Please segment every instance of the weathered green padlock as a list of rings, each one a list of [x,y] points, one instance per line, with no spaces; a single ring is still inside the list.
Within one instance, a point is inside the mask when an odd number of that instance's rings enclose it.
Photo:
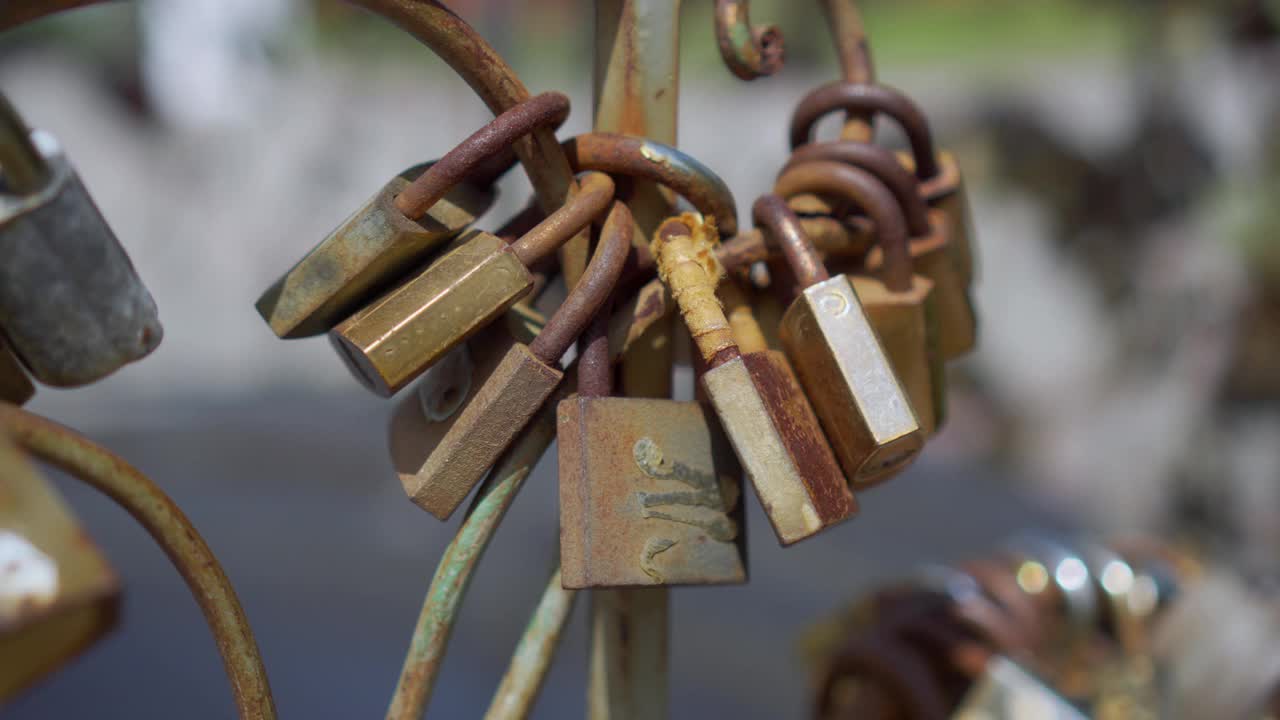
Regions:
[[[579,363],[578,395],[560,402],[557,408],[558,427],[562,586],[569,589],[637,586],[744,583],[747,578],[741,475],[730,448],[707,409],[699,403],[657,399],[611,397],[612,373],[607,335],[608,305],[589,330]]]
[[[57,494],[5,433],[0,432],[0,702],[10,697],[50,673],[95,642],[114,625],[118,613],[119,582],[113,571]]]
[[[152,297],[139,278],[129,258],[51,134],[29,130],[4,96],[0,96],[0,326],[12,349],[36,380],[51,386],[72,387],[94,382],[151,353],[164,335]]]
[[[401,473],[401,481],[413,502],[442,520],[447,519],[481,479],[503,451],[550,396],[565,376],[558,362],[612,291],[632,247],[632,217],[624,204],[615,202],[603,228],[594,256],[580,280],[542,330],[528,345],[513,341],[493,367],[480,369],[487,374],[472,378],[481,385],[450,420],[448,428],[413,473]]]
[[[692,213],[663,222],[655,237],[653,254],[657,257],[659,275],[676,301],[706,369],[700,381],[782,544],[791,544],[854,516],[858,506],[813,410],[782,353],[766,349],[762,334],[754,329],[742,333],[750,345],[743,351],[715,294],[722,270],[714,257],[715,232]],[[738,307],[737,319],[740,327],[744,319]]]

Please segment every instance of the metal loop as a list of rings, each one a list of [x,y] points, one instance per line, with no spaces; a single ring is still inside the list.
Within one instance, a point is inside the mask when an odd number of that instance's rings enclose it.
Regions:
[[[780,29],[773,25],[751,26],[749,16],[749,0],[715,0],[715,32],[721,56],[728,69],[738,78],[748,81],[775,73],[784,65],[785,53],[783,35]]]
[[[754,222],[768,230],[782,248],[785,257],[801,288],[808,288],[830,277],[812,241],[802,227],[797,216],[778,195],[766,194],[757,199],[753,206],[752,213]]]
[[[510,245],[510,249],[527,268],[553,252],[585,228],[608,207],[613,198],[615,187],[611,178],[602,173],[588,172],[582,177],[579,191],[563,205]]]
[[[808,143],[814,126],[825,115],[838,110],[849,112],[884,113],[896,121],[907,136],[916,165],[916,176],[923,181],[937,176],[940,169],[927,119],[921,108],[906,95],[886,85],[836,82],[822,86],[812,91],[801,100],[793,113],[790,128],[790,146],[793,150]]]
[[[818,160],[827,160],[845,163],[872,173],[893,192],[903,210],[911,237],[926,237],[931,231],[927,206],[920,194],[917,179],[899,161],[893,152],[880,146],[865,143],[841,141],[810,143],[795,149],[782,172],[800,163]]]

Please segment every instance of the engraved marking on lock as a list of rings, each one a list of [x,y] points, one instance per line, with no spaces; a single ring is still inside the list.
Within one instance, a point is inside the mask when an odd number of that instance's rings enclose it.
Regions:
[[[656,538],[652,537],[647,540],[643,549],[640,565],[642,571],[656,583],[664,582],[664,577],[653,563],[653,559],[658,555],[675,546],[678,542],[665,538]]]
[[[637,466],[649,479],[674,481],[689,487],[692,491],[640,492],[634,494],[640,502],[642,518],[659,519],[689,525],[704,530],[712,539],[722,542],[732,542],[737,536],[736,523],[725,515],[731,508],[716,477],[712,474],[700,472],[680,462],[666,460],[660,447],[650,437],[643,437],[636,442],[632,452]],[[648,552],[650,546],[646,543],[646,550],[641,563],[642,567],[655,555]],[[707,517],[699,509],[708,509],[714,512],[714,517]],[[674,545],[676,541],[652,538],[669,542]]]
[[[833,317],[841,317],[845,315],[849,312],[851,305],[848,299],[842,293],[835,291],[831,291],[822,294],[818,300],[818,305],[821,312]]]

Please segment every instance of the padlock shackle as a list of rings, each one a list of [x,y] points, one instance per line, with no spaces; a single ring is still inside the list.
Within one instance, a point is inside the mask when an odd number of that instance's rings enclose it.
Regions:
[[[817,160],[828,160],[842,162],[871,172],[893,192],[903,210],[911,237],[924,237],[932,232],[928,214],[928,207],[920,193],[917,178],[901,163],[892,151],[877,145],[842,140],[830,142],[809,143],[794,150],[782,172],[800,163]]]
[[[884,259],[882,279],[888,289],[894,292],[907,292],[913,288],[913,271],[909,250],[907,226],[903,213],[895,197],[881,181],[867,171],[832,161],[813,161],[793,167],[779,176],[773,192],[785,198],[804,193],[835,195],[855,203],[871,220],[876,230],[877,240],[883,251]]]
[[[787,262],[796,278],[800,288],[807,288],[829,279],[829,274],[815,246],[803,228],[798,217],[780,196],[773,194],[764,194],[753,203],[752,214],[754,222],[769,233],[781,247]]]
[[[882,629],[870,628],[847,642],[830,662],[824,678],[819,682],[818,705],[819,716],[827,717],[833,714],[837,684],[845,677],[865,678],[864,686],[881,698],[881,702],[896,710],[895,715],[913,718],[947,718],[949,704],[931,666],[920,652],[892,633]]]
[[[578,364],[578,377],[577,392],[580,397],[610,397],[613,391],[613,373],[609,343],[609,327],[613,306],[613,296],[609,295],[599,307],[581,340]]]
[[[16,109],[4,94],[0,92],[0,175],[3,179],[3,191],[15,195],[26,195],[37,192],[46,186],[51,179],[52,171],[44,157],[35,146],[29,129]]]
[[[737,211],[733,195],[722,179],[699,161],[673,147],[647,139],[611,133],[585,133],[562,143],[568,160],[575,173],[590,170],[645,179],[663,185],[688,200],[703,216],[715,219],[718,232],[728,237],[737,233]]]
[[[730,325],[715,291],[723,270],[714,256],[715,239],[708,224],[689,213],[664,220],[655,232],[651,251],[655,255],[659,277],[676,301],[687,328],[709,371],[741,356]]]
[[[558,92],[548,92],[531,97],[506,110],[460,143],[427,169],[395,198],[395,205],[406,217],[416,220],[425,215],[431,207],[486,160],[500,155],[522,137],[539,128],[557,126],[567,117],[570,105],[567,96]]]
[[[555,365],[577,338],[587,327],[593,316],[597,315],[612,293],[632,248],[633,232],[633,219],[628,207],[623,203],[615,201],[605,221],[593,255],[582,276],[536,337],[529,345],[530,352],[547,365]],[[584,190],[575,199],[587,193],[587,182],[583,181]]]
[[[879,84],[837,82],[821,86],[807,94],[794,109],[790,127],[790,147],[794,150],[809,143],[813,128],[827,114],[839,110],[849,112],[882,113],[894,119],[906,134],[915,162],[917,179],[930,180],[939,174],[940,168],[927,118],[922,109],[907,95],[887,86]]]
[[[749,16],[749,0],[716,0],[714,9],[715,33],[721,57],[730,72],[741,80],[748,81],[776,73],[784,64],[785,54],[783,34],[776,25],[752,25]]]
[[[590,225],[593,220],[603,213],[613,199],[615,188],[613,180],[603,173],[588,172],[583,175],[580,182],[580,190],[561,207],[549,215],[530,230],[509,245],[510,249],[526,267],[531,267],[554,252],[568,241]]]

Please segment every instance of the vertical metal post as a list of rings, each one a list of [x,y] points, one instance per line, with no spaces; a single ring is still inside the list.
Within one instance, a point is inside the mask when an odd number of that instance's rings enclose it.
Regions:
[[[596,0],[593,90],[595,130],[648,137],[675,146],[677,129],[680,0]],[[593,591],[591,607],[591,653],[588,688],[588,717],[592,720],[649,720],[667,717],[668,591],[664,588]],[[673,325],[669,320],[652,326],[623,360],[621,390],[627,396],[670,397]],[[636,221],[635,242],[647,244],[657,226],[671,211],[671,201],[655,185],[636,182],[628,201]]]

